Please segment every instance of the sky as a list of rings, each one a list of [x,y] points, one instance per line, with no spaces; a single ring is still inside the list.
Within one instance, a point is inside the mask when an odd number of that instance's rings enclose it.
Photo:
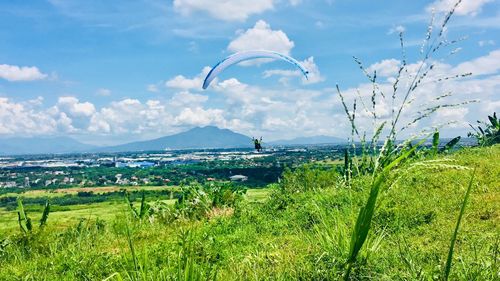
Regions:
[[[336,89],[337,84],[351,112],[355,98],[357,107],[356,120],[358,128],[369,136],[381,122],[390,123],[412,80],[422,63],[422,45],[430,26],[432,31],[423,53],[432,42],[446,42],[423,66],[433,68],[406,101],[412,102],[402,112],[398,127],[399,137],[404,137],[440,127],[442,137],[466,136],[470,124],[500,109],[500,0],[463,0],[444,29],[442,39],[435,41],[445,14],[455,4],[454,0],[430,1],[266,0],[161,0],[24,0],[26,1],[0,1],[0,138],[42,136],[69,136],[86,143],[108,145],[155,138],[184,131],[194,127],[212,125],[268,140],[286,139],[303,136],[326,135],[348,138],[351,134],[351,127]],[[282,61],[254,61],[231,67],[220,75],[206,91],[201,89],[203,79],[213,65],[235,52],[255,49],[273,50],[291,55],[310,71],[309,79],[304,79],[296,68]],[[358,57],[369,76],[377,73],[375,111],[371,106],[373,84],[352,57]],[[398,70],[405,65],[393,103],[392,93]],[[411,122],[435,107],[440,109],[416,123]],[[400,47],[399,33],[403,33],[404,51]],[[460,76],[456,79],[443,79],[450,76]]]

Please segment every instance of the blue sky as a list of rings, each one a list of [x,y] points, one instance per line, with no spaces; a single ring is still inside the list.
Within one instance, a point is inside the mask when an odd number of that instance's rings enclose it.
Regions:
[[[434,6],[436,31],[444,13],[454,1],[407,1],[287,0],[219,1],[185,0],[163,1],[151,0],[115,1],[50,0],[46,1],[0,1],[0,137],[43,135],[69,135],[85,142],[97,144],[112,144],[157,137],[182,131],[195,126],[214,125],[270,140],[322,134],[346,137],[350,134],[350,128],[334,88],[337,82],[345,93],[348,102],[352,102],[359,88],[363,97],[369,98],[371,85],[351,57],[358,56],[368,68],[379,72],[381,89],[389,89],[401,60],[398,33],[404,30],[408,64],[417,65],[421,57],[419,52]],[[500,2],[491,0],[464,0],[458,8],[445,33],[447,39],[468,37],[452,48],[460,48],[456,54],[450,55],[451,47],[435,57],[437,73],[430,80],[461,72],[473,72],[472,76],[439,84],[423,84],[421,92],[415,92],[415,101],[402,121],[411,121],[423,107],[435,105],[437,96],[451,91],[450,104],[474,99],[478,102],[461,107],[447,108],[403,132],[410,135],[421,130],[447,124],[442,130],[446,137],[468,132],[468,124],[500,108],[499,88],[500,40]],[[229,68],[207,91],[201,91],[201,82],[210,66],[231,53],[249,49],[269,49],[287,53],[303,63],[313,73],[310,81],[303,81],[294,68],[282,62],[263,62]],[[378,111],[381,120],[388,119],[391,106],[382,100]],[[359,113],[358,121],[371,134],[369,114]]]

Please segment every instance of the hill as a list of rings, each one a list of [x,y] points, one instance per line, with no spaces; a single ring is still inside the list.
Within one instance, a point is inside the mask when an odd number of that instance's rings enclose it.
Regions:
[[[44,229],[25,234],[10,235],[2,240],[6,223],[17,226],[16,213],[0,207],[0,280],[19,280],[35,272],[41,280],[240,280],[250,276],[258,279],[287,280],[341,280],[346,270],[345,266],[355,219],[368,194],[371,175],[353,177],[353,185],[360,188],[348,188],[335,169],[306,166],[285,173],[280,184],[270,186],[257,202],[254,193],[243,195],[236,186],[211,184],[204,189],[198,182],[187,187],[178,200],[158,200],[150,195],[146,198],[148,205],[153,207],[144,220],[139,219],[124,200],[89,205],[94,218],[89,215],[81,219],[82,211],[61,210],[54,204]],[[482,148],[466,148],[455,153],[447,153],[426,159],[415,159],[420,165],[411,162],[400,167],[400,174],[381,195],[383,199],[377,207],[367,243],[353,269],[349,280],[437,280],[445,263],[451,239],[473,169],[476,169],[472,190],[459,231],[449,280],[497,280],[498,275],[499,191],[499,176],[500,146]],[[42,206],[26,206],[35,222],[41,217]],[[131,208],[140,208],[140,195],[136,194]],[[70,213],[73,217],[72,224],[68,224]]]
[[[56,154],[63,153],[86,152],[96,149],[96,146],[85,144],[68,137],[35,137],[27,138],[18,137],[12,138],[0,139],[0,155],[5,155],[39,154]]]
[[[251,147],[253,141],[249,137],[232,131],[227,129],[223,129],[213,126],[208,126],[204,127],[197,127],[184,132],[151,140],[134,142],[109,147],[101,148],[98,151],[107,152],[143,151],[174,149],[191,149],[216,148]]]

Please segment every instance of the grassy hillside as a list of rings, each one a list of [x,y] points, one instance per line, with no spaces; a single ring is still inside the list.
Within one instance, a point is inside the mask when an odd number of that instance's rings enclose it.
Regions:
[[[58,215],[50,216],[46,227],[31,234],[12,235],[0,242],[0,280],[100,280],[190,280],[201,279],[238,280],[341,279],[345,269],[349,251],[350,236],[360,208],[368,196],[370,177],[355,177],[348,188],[341,177],[335,169],[323,169],[306,166],[293,172],[285,173],[280,184],[272,186],[270,193],[251,191],[252,200],[245,198],[232,205],[212,208],[199,219],[191,219],[187,216],[173,219],[167,209],[159,209],[152,217],[141,220],[134,219],[126,205],[111,220],[105,208],[95,211],[107,220],[91,217],[64,229],[57,228]],[[441,155],[438,162],[431,158],[407,163],[390,176],[387,190],[380,196],[369,238],[351,272],[350,278],[354,280],[437,280],[441,278],[451,238],[473,169],[477,167],[470,199],[467,205],[457,238],[451,271],[450,280],[493,280],[499,278],[500,198],[500,146],[465,149],[450,155]]]

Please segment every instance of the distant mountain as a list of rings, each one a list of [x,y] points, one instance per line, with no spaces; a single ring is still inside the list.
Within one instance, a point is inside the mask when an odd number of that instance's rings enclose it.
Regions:
[[[32,137],[28,138],[17,137],[13,138],[0,139],[0,155],[41,154],[53,154],[79,152],[86,152],[94,150],[96,146],[85,144],[68,137]]]
[[[247,147],[252,147],[252,141],[249,137],[232,131],[227,129],[220,129],[214,126],[207,126],[205,127],[197,127],[185,132],[180,133],[151,140],[134,142],[115,146],[101,148],[97,151],[108,152],[144,151],[172,149],[191,149],[214,148],[224,148]]]
[[[344,143],[348,142],[344,139],[330,136],[319,135],[319,136],[304,137],[300,137],[292,139],[286,140],[279,140],[270,142],[267,144],[274,145],[303,145],[324,144],[335,144]]]

